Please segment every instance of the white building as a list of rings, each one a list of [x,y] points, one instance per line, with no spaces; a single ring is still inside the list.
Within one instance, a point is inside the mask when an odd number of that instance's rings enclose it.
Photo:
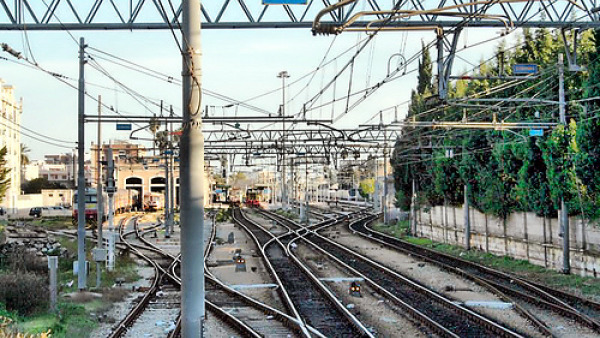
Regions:
[[[11,184],[0,204],[0,205],[8,210],[14,210],[17,206],[17,199],[20,194],[21,170],[21,139],[20,126],[23,103],[21,99],[17,101],[14,96],[14,88],[10,85],[5,84],[0,78],[0,94],[1,104],[0,112],[1,116],[0,127],[0,148],[6,147],[7,151],[5,158],[6,163],[6,167],[11,169],[9,176]]]

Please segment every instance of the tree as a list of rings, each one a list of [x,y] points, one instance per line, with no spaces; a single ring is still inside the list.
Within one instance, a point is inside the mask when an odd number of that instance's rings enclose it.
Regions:
[[[23,193],[28,194],[36,194],[41,193],[41,189],[62,189],[65,187],[59,183],[49,182],[47,178],[39,178],[33,179],[23,184],[22,187]]]
[[[427,48],[422,41],[422,47],[421,51],[422,57],[418,64],[418,79],[417,92],[420,96],[427,92],[431,93],[432,85],[432,63],[428,48]]]
[[[361,181],[359,187],[359,191],[362,197],[366,198],[367,197],[373,194],[375,190],[375,179],[373,178],[369,178]]]
[[[6,153],[7,155],[7,148],[3,147],[0,151],[0,202],[3,200],[10,185],[10,179],[9,174],[11,170],[10,168],[7,168]]]
[[[27,155],[30,151],[30,150],[25,144],[21,143],[20,146],[20,154],[21,166],[23,166],[23,167],[29,164],[30,162],[29,156]]]

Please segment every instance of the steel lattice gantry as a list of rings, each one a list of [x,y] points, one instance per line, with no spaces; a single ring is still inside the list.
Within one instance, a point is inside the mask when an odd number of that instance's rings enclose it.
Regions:
[[[440,0],[400,0],[396,5],[393,1],[357,0],[326,13],[321,22],[342,24],[360,12],[383,13],[392,10],[410,11],[415,13],[386,23],[390,26],[409,27],[438,26],[444,28],[456,27],[468,21],[468,27],[503,27],[507,22],[516,27],[590,28],[598,26],[598,0],[490,0],[486,1]],[[118,1],[114,0],[51,0],[43,1],[21,0],[0,0],[0,30],[57,30],[74,29],[78,30],[137,29],[169,29],[181,21],[181,1],[147,0]],[[317,13],[335,3],[329,0],[308,0],[307,5],[262,5],[260,0],[221,0],[204,2],[202,6],[202,28],[208,29],[257,28],[310,28]],[[385,18],[385,14],[370,14],[370,18],[364,17],[355,22],[353,26],[365,26],[371,21]]]
[[[255,131],[233,130],[205,130],[205,145],[206,153],[215,155],[228,154],[239,154],[247,156],[279,155],[284,151],[288,155],[302,154],[330,156],[346,151],[352,153],[375,154],[380,153],[384,150],[393,148],[394,144],[400,133],[399,129],[391,130],[369,127],[355,130],[306,129],[286,130],[263,130]],[[286,144],[284,149],[281,145]],[[285,138],[285,143],[281,141]]]

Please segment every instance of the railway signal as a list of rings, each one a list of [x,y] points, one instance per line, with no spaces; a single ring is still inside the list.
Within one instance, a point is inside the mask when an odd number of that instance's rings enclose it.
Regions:
[[[352,281],[349,288],[349,294],[354,297],[362,297],[361,292],[361,287],[359,283],[355,281]]]
[[[246,272],[246,260],[242,257],[240,256],[239,255],[235,261],[235,272]]]

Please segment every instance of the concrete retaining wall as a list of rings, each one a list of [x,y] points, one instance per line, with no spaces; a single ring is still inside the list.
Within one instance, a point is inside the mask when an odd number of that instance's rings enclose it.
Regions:
[[[499,255],[506,255],[519,259],[529,260],[531,263],[558,270],[562,269],[562,237],[559,237],[559,223],[557,219],[540,217],[532,213],[513,213],[505,221],[501,218],[487,215],[471,208],[469,212],[471,227],[471,236],[470,247]],[[462,246],[466,246],[464,232],[464,210],[460,207],[452,207],[436,206],[428,210],[424,209],[417,211],[417,223],[416,235],[439,242]],[[576,217],[570,217],[570,226],[571,268],[573,273],[588,276],[596,276],[600,271],[600,228],[589,224]]]

